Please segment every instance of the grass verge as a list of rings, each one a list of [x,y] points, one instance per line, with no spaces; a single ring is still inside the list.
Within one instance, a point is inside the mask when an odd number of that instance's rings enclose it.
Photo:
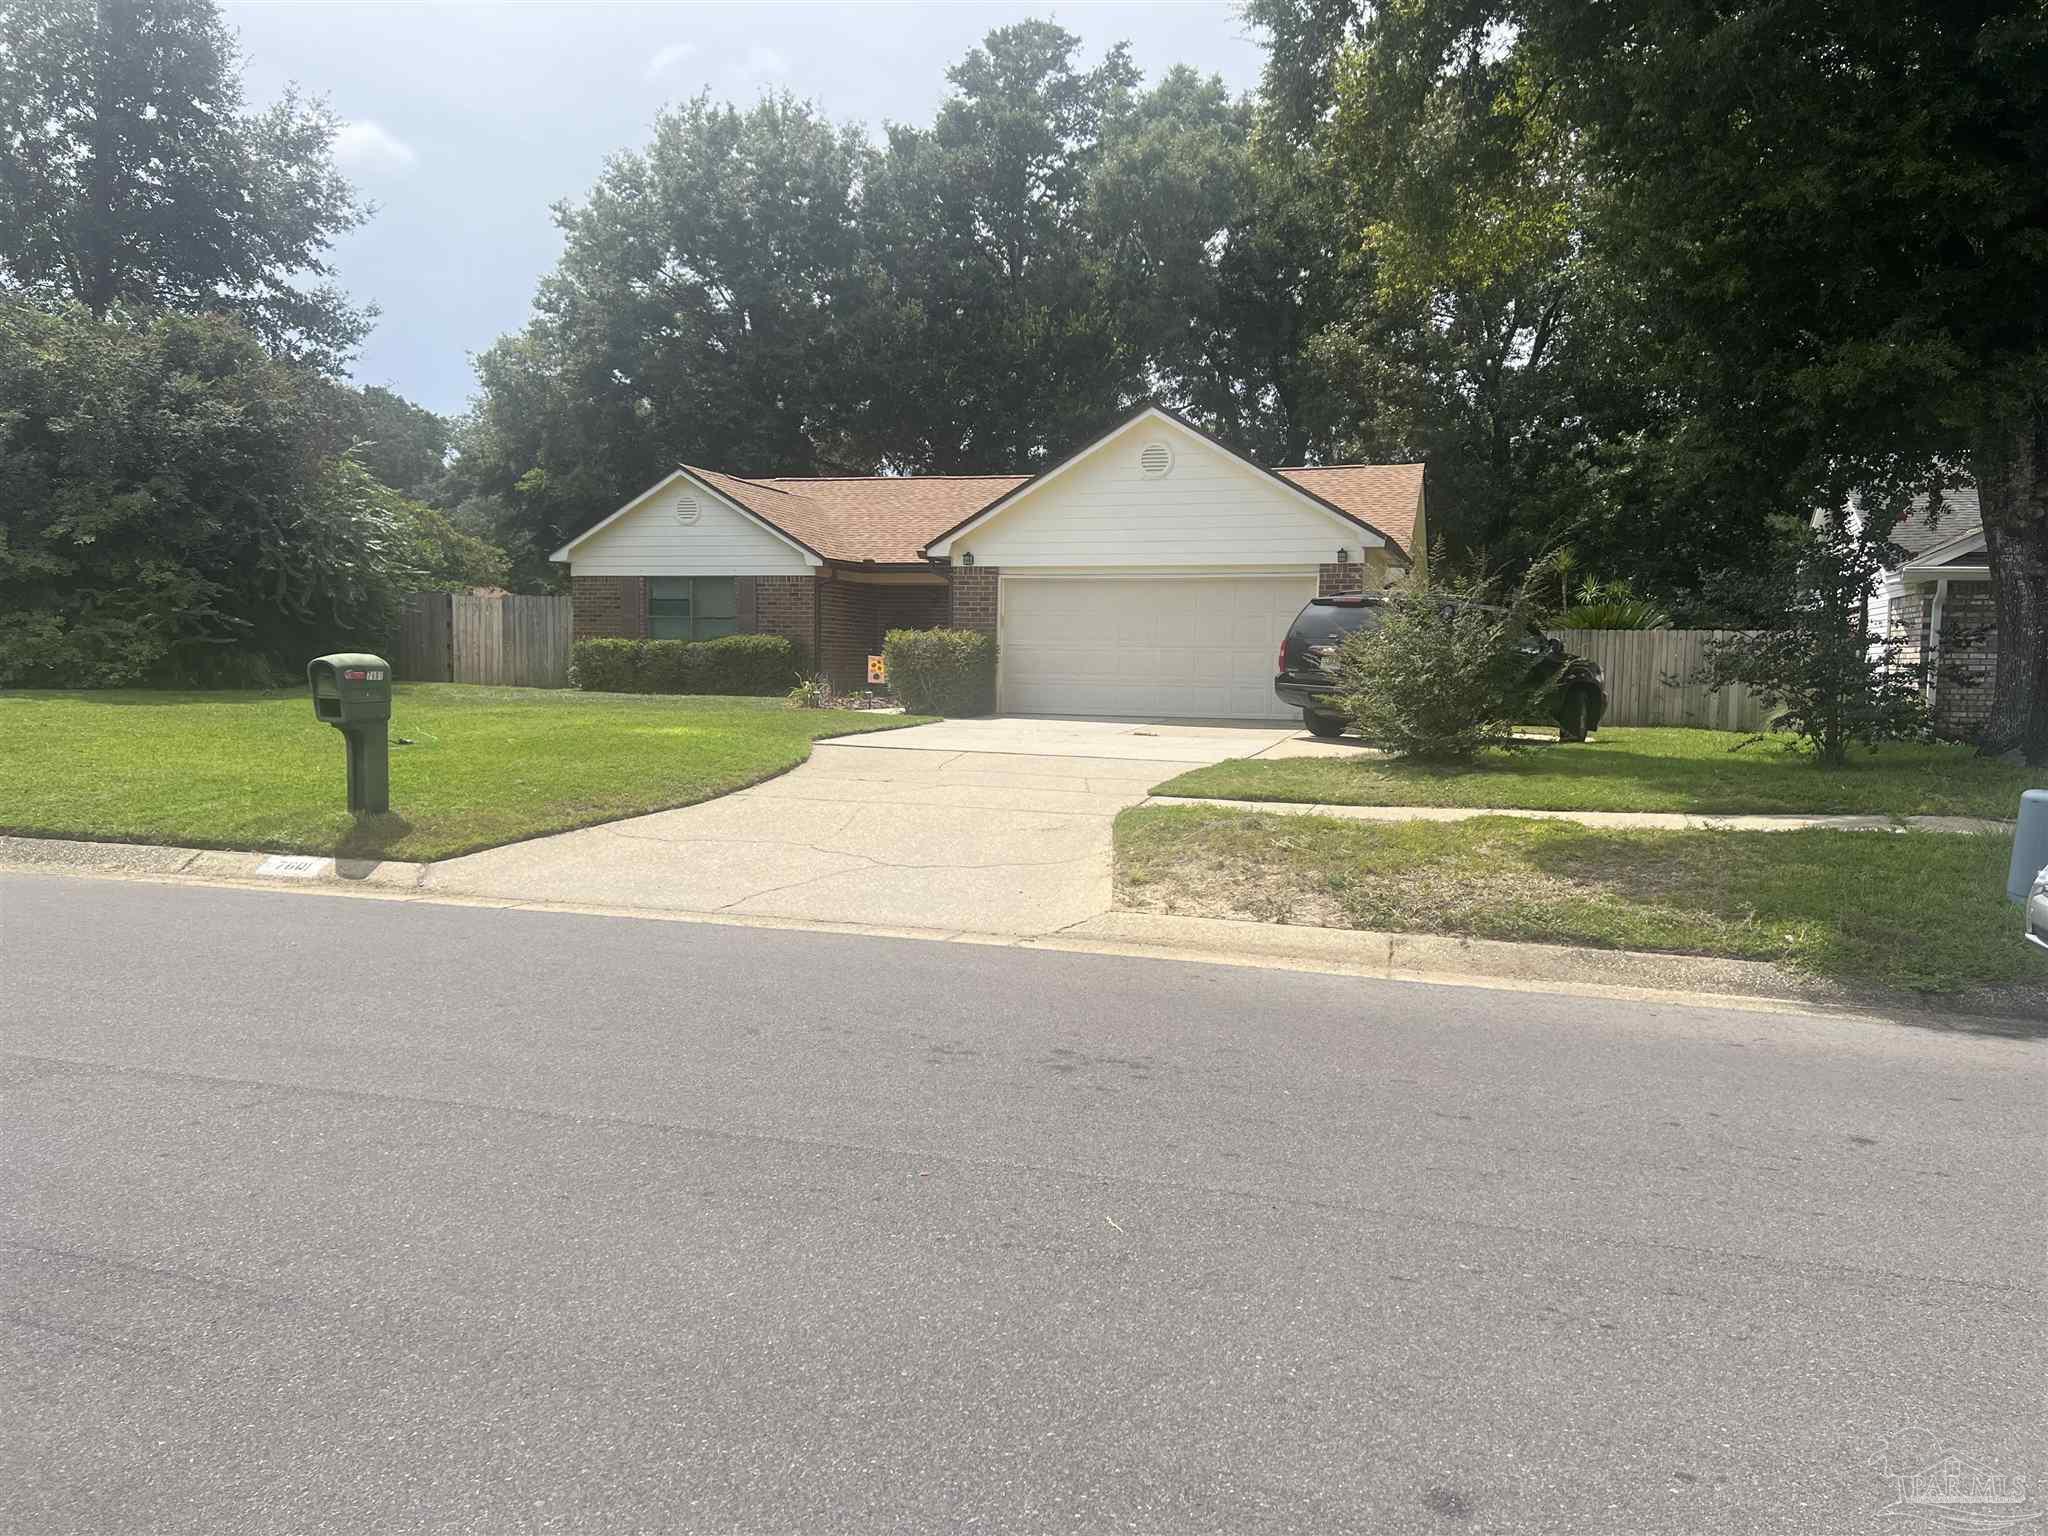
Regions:
[[[1940,744],[1895,744],[1828,770],[1772,741],[1731,751],[1745,736],[1697,728],[1620,728],[1604,730],[1586,744],[1543,743],[1512,751],[1488,752],[1467,768],[1388,761],[1359,749],[1355,755],[1268,760],[1234,759],[1199,768],[1154,787],[1154,794],[1326,804],[1457,806],[1476,808],[1687,812],[1713,814],[1809,814],[1954,815],[2012,819],[2023,790],[2043,786],[2039,772],[1978,756],[1968,747]]]
[[[2021,941],[2019,913],[2002,899],[2008,847],[2004,838],[1927,832],[1624,832],[1502,816],[1451,823],[1373,823],[1202,807],[1148,807],[1122,812],[1115,827],[1117,901],[1129,908],[1188,915],[1686,953],[1777,962],[1838,981],[1936,993],[2015,984],[2048,984],[2048,958]]]
[[[776,699],[618,695],[441,684],[401,685],[392,706],[391,815],[357,822],[346,813],[343,738],[314,717],[304,691],[188,693],[129,691],[0,693],[0,832],[56,837],[425,860],[717,797],[802,763],[815,739],[921,723],[921,717],[787,709]]]

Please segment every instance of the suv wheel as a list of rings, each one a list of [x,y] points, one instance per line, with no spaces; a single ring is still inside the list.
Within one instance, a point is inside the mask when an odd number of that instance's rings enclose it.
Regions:
[[[1348,722],[1344,717],[1310,709],[1303,709],[1304,722],[1310,733],[1319,738],[1336,738],[1342,736],[1348,727]]]

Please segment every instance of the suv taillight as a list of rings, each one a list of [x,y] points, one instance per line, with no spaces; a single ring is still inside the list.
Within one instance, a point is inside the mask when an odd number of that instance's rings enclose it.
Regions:
[[[1288,638],[1283,638],[1279,648],[1277,663],[1277,673],[1284,675],[1288,670]]]

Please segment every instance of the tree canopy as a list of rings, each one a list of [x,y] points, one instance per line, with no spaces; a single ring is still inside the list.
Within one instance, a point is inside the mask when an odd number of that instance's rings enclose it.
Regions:
[[[0,268],[12,284],[36,297],[72,299],[103,320],[113,311],[232,312],[277,351],[331,371],[347,360],[369,327],[370,314],[349,304],[332,282],[327,247],[367,215],[330,156],[336,120],[326,106],[290,94],[260,113],[244,110],[236,41],[210,0],[0,0]]]

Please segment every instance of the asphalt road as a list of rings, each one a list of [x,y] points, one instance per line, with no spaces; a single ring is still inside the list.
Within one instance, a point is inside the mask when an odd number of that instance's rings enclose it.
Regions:
[[[2044,1044],[1998,1036],[1140,960],[596,917],[25,876],[0,879],[0,1468],[0,1529],[9,1533],[618,1532],[1830,1532],[1946,1530],[1923,1505],[1886,1517],[1897,1473],[1948,1447],[2043,1489]]]

